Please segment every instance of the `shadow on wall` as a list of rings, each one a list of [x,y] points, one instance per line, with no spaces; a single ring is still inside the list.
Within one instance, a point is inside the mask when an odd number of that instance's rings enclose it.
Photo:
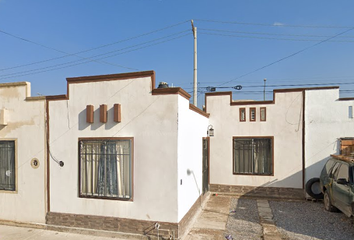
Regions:
[[[78,130],[83,130],[90,126],[92,124],[88,123],[87,124],[86,117],[86,109],[82,110],[78,115]]]
[[[319,178],[322,170],[327,161],[330,157],[330,155],[327,157],[317,161],[316,163],[309,166],[305,168],[305,172],[304,187],[306,186],[307,181],[313,178]],[[303,175],[302,171],[300,171],[282,180],[275,180],[271,182],[262,185],[262,187],[272,187],[287,186],[291,186],[291,184],[301,179],[301,183],[302,181]],[[337,153],[332,153],[335,154]]]
[[[305,181],[305,185],[306,183],[306,181],[310,180],[310,179],[318,177],[319,179],[322,169],[326,163],[330,156],[327,157],[322,159],[318,161],[310,166],[308,166],[305,170],[306,176]],[[331,154],[335,154],[337,153],[333,153]]]
[[[113,107],[107,110],[107,121],[106,123],[102,123],[100,120],[100,110],[98,107],[95,111],[94,109],[94,122],[92,123],[88,123],[86,117],[86,109],[83,109],[78,115],[78,130],[84,130],[88,128],[89,126],[91,129],[92,130],[96,130],[100,128],[104,125],[105,130],[109,130],[113,128],[113,127],[119,123],[115,122],[114,121],[114,109]]]

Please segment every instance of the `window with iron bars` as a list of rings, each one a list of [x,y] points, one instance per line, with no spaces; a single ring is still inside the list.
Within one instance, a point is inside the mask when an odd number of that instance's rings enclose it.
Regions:
[[[132,198],[132,139],[106,139],[80,140],[79,143],[80,183],[80,197],[113,198],[115,199],[128,200]]]
[[[273,137],[256,137],[252,138],[238,137],[233,137],[233,173],[236,174],[264,175],[273,175]]]
[[[0,190],[10,191],[14,191],[16,190],[15,177],[15,143],[14,141],[0,141]]]

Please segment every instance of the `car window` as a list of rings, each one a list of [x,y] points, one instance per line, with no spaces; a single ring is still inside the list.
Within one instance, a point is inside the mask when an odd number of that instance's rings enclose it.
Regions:
[[[336,180],[341,179],[346,179],[347,182],[349,182],[349,166],[345,164],[341,164],[340,169],[339,167],[338,173],[336,177]]]
[[[329,177],[332,178],[335,176],[336,176],[337,170],[340,164],[337,162],[338,163],[334,163],[336,164],[334,165],[330,174]]]
[[[334,160],[333,159],[329,159],[326,164],[325,167],[327,174],[328,174],[333,166],[334,162]]]

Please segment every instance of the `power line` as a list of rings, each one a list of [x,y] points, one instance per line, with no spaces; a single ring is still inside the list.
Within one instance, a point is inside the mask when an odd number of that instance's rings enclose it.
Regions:
[[[75,56],[79,57],[81,58],[82,57],[77,55],[80,54],[88,52],[106,47],[125,42],[155,33],[184,24],[185,23],[190,21],[188,20],[181,22],[158,29],[138,35],[128,38],[111,43],[106,44],[96,47],[88,49],[74,53],[67,53],[63,51],[53,48],[44,45],[21,37],[19,37],[10,33],[0,30],[0,32],[1,32],[15,38],[28,42],[38,45],[42,47],[66,54],[66,55],[59,57],[52,58],[39,61],[26,64],[24,64],[12,67],[0,69],[0,71],[10,70],[12,69],[29,66],[33,65],[47,62],[57,60],[68,57]]]
[[[278,23],[276,22],[272,24],[266,23],[251,23],[247,22],[229,21],[224,21],[205,19],[195,19],[195,21],[210,22],[225,24],[229,24],[246,25],[262,26],[271,27],[284,27],[303,28],[319,28],[338,29],[344,29],[353,28],[353,26],[338,26],[310,25],[293,25],[281,23]]]
[[[60,50],[59,50],[55,48],[49,47],[40,43],[35,42],[31,40],[26,39],[22,37],[17,36],[13,34],[6,32],[2,30],[0,30],[0,32],[7,35],[20,40],[33,44],[40,46],[47,49],[53,50],[60,53],[67,54],[69,54],[65,52]]]
[[[223,83],[218,86],[221,86],[225,84],[236,80],[251,74],[266,68],[292,57],[297,55],[303,52],[328,41],[346,33],[353,30],[354,28],[353,26],[352,28],[348,29],[333,36],[319,42],[303,49],[296,52],[280,59],[276,61],[270,63],[254,70],[231,80]]]
[[[100,60],[111,57],[138,50],[144,48],[162,43],[176,39],[177,38],[174,38],[154,44],[146,45],[148,46],[138,48],[134,48],[135,47],[143,45],[173,36],[178,35],[182,33],[189,31],[187,30],[180,32],[166,36],[134,45],[112,51],[105,53],[99,54],[87,59],[81,60],[77,60],[59,64],[52,65],[47,67],[45,67],[19,72],[8,74],[0,75],[0,79],[11,78],[7,76],[17,76],[18,74],[25,73],[35,72],[39,70],[49,69],[53,68],[51,69],[55,70],[82,64],[92,62],[95,60]],[[121,53],[113,54],[110,53],[112,53],[119,52],[123,50],[129,49],[133,48],[133,50],[125,51]],[[29,74],[25,74],[27,75],[19,75],[22,76],[31,75]],[[187,35],[189,34],[187,34],[180,36],[182,37]],[[64,67],[56,68],[60,66],[64,66]],[[99,57],[101,58],[96,58]]]
[[[68,62],[70,63],[79,62],[77,63],[68,65],[68,63],[59,64],[46,67],[16,73],[4,75],[0,75],[0,79],[5,79],[24,76],[36,74],[50,71],[57,70],[65,68],[79,65],[91,62],[94,60],[89,60],[84,62],[83,63],[81,59],[77,61]],[[142,49],[152,46],[167,42],[184,37],[185,36],[189,35],[189,33],[183,35],[172,38],[162,41],[144,46],[125,51],[120,53],[116,53],[111,55],[102,57],[95,60],[99,60],[119,55],[126,53],[131,52]],[[123,49],[132,48],[132,46],[129,47],[113,51],[115,52],[123,50]],[[135,46],[146,44],[147,42],[144,42],[146,43],[134,45]],[[107,54],[102,54],[96,56],[104,55],[108,54],[106,53]],[[148,41],[148,42],[152,42],[153,41]],[[44,70],[47,69],[49,70]]]
[[[332,85],[354,85],[354,82],[350,83],[343,83],[337,82],[333,82],[331,83],[316,83],[298,84],[272,84],[265,86],[268,87],[290,87],[307,86],[315,86]],[[249,85],[251,86],[246,86],[249,87],[265,87],[262,85]]]
[[[354,82],[350,83],[337,82],[334,82],[330,83],[318,83],[294,84],[275,84],[267,85],[266,88],[270,88],[287,87],[293,87],[312,86],[329,86],[348,85],[354,85]],[[212,86],[198,86],[198,88],[202,88],[206,89],[213,88],[223,88],[221,89],[227,88],[231,88],[236,89],[237,86],[241,86],[240,85],[236,85],[236,86]],[[242,88],[259,88],[264,87],[264,85],[242,85]],[[188,88],[183,88],[186,89],[193,89],[190,87],[186,87]],[[244,90],[241,91],[244,92]]]
[[[218,29],[202,28],[198,28],[199,32],[200,30],[207,31],[218,32],[237,33],[241,34],[260,35],[265,35],[278,36],[282,36],[301,37],[311,37],[316,38],[320,37],[324,38],[333,37],[328,35],[324,35],[300,34],[286,34],[278,33],[260,32],[254,32],[238,31],[230,30]],[[341,36],[341,38],[354,38],[354,36]]]
[[[14,38],[20,39],[20,40],[34,44],[42,47],[48,49],[53,50],[57,52],[65,54],[67,56],[74,56],[78,57],[82,59],[86,59],[83,57],[82,57],[75,53],[71,54],[61,50],[59,50],[55,48],[49,47],[45,45],[20,37],[4,31],[2,30],[0,30],[1,33],[8,35]],[[132,68],[117,64],[110,63],[105,61],[97,61],[95,62],[107,64],[109,65],[116,66],[123,68],[135,70],[139,70],[138,69]],[[5,69],[0,69],[0,71],[6,70],[9,69],[18,68],[16,67],[13,67]],[[25,64],[28,65],[33,65],[34,63],[30,64]],[[43,62],[42,60],[41,62]]]
[[[349,78],[349,79],[351,82],[354,78],[354,76],[334,76],[330,77],[326,76],[327,77],[320,76],[316,76],[314,77],[305,77],[287,78],[272,78],[269,80],[282,81],[288,81],[301,80],[306,81],[319,79],[322,80],[331,80],[329,81],[338,80],[344,80]]]
[[[273,40],[290,41],[295,41],[312,42],[316,42],[319,40],[313,39],[305,39],[287,38],[276,38],[266,37],[248,36],[234,35],[226,34],[210,33],[200,32],[200,34],[204,35],[208,35],[221,36],[228,37],[245,38],[258,39]],[[350,43],[354,42],[354,41],[344,40],[336,40],[328,42],[339,42],[343,43],[346,42]]]
[[[278,34],[268,33],[246,32],[232,31],[226,30],[210,29],[206,29],[200,28],[200,34],[204,35],[221,36],[225,37],[244,38],[259,39],[272,40],[293,41],[302,41],[317,42],[320,40],[318,39],[313,39],[316,38],[322,38],[329,37],[331,36],[317,35],[307,35],[285,34]],[[328,42],[346,42],[350,43],[354,42],[354,41],[348,40],[332,40]],[[254,36],[256,35],[277,36],[285,36],[283,37],[274,37]],[[227,33],[232,33],[247,34],[249,35],[245,35],[225,34]],[[354,36],[343,36],[340,38],[354,38]],[[304,39],[299,37],[308,37],[312,39]],[[295,38],[284,38],[286,37],[297,37]]]
[[[354,76],[343,76],[339,77],[322,77],[300,78],[285,78],[287,79],[281,78],[276,79],[272,78],[268,78],[268,80],[272,81],[276,81],[289,82],[291,83],[288,84],[273,84],[265,86],[267,87],[282,87],[291,86],[298,87],[296,86],[326,85],[353,85],[354,83]],[[216,81],[204,81],[198,83],[198,88],[206,88],[214,85],[215,87],[220,82]],[[241,84],[243,88],[244,88],[253,87],[251,88],[260,87],[264,88],[264,85],[253,85],[243,84],[240,80],[239,84]],[[179,86],[187,86],[182,88],[184,89],[191,89],[193,88],[189,86],[193,83],[186,83]],[[307,81],[307,83],[296,83],[296,84],[290,82],[297,82],[296,81],[298,80]],[[235,86],[221,86],[223,87],[218,87],[221,88],[232,88]],[[248,79],[247,83],[259,82],[259,80],[255,81],[249,81]],[[310,81],[317,81],[314,83],[308,83]],[[317,82],[319,78],[323,82]],[[332,80],[341,80],[335,82]],[[343,80],[346,81],[351,81],[349,82],[343,82]],[[330,82],[326,82],[326,80],[329,80]]]
[[[104,55],[107,55],[113,53],[122,51],[123,50],[128,49],[147,44],[153,42],[158,41],[162,39],[169,38],[169,37],[179,35],[179,34],[187,32],[189,30],[185,30],[180,32],[169,35],[155,39],[138,44],[119,49],[104,53],[100,54],[87,58],[85,58],[81,60],[76,60],[64,63],[52,65],[47,67],[45,67],[29,70],[13,73],[0,75],[0,77],[4,77],[9,76],[16,75],[20,73],[24,73],[33,72],[44,69],[47,69],[59,66],[69,65],[75,63],[82,62],[80,64],[94,61],[115,56],[121,54],[115,54],[107,56]],[[74,65],[78,65],[79,64],[74,64]]]

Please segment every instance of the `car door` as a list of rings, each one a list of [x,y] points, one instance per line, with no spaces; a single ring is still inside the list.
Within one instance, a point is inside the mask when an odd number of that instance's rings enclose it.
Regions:
[[[351,214],[351,207],[350,196],[349,175],[349,165],[346,163],[342,163],[337,170],[336,175],[335,173],[334,178],[332,186],[332,197],[334,205],[339,209],[345,214],[348,216],[352,215]]]
[[[321,189],[323,189],[323,187],[328,188],[328,187],[331,183],[331,175],[333,172],[334,167],[335,163],[336,163],[334,159],[329,159],[326,163],[321,172],[320,179]]]

